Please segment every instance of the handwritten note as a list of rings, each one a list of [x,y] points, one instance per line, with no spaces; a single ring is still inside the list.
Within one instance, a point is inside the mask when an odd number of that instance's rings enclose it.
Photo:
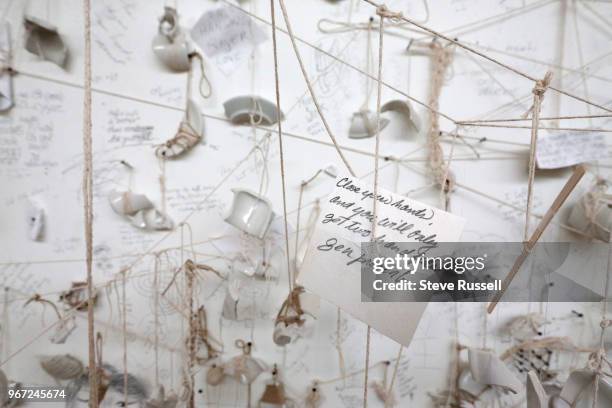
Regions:
[[[612,157],[611,148],[606,145],[604,135],[584,132],[569,132],[567,133],[558,133],[543,135],[539,135],[537,145],[536,156],[538,167],[542,169],[553,169],[566,167],[577,164],[608,157]]]
[[[203,51],[225,75],[230,75],[250,54],[257,45],[266,40],[265,32],[255,24],[253,20],[243,12],[233,7],[227,6],[205,12],[200,18],[191,31],[191,37],[200,47]]]
[[[360,242],[369,242],[372,238],[372,224],[375,223],[375,240],[381,242],[419,242],[423,252],[435,251],[439,242],[456,242],[460,237],[465,221],[459,217],[380,188],[376,197],[378,203],[376,219],[373,214],[373,187],[350,177],[341,177],[336,180],[336,188],[324,204],[298,279],[299,283],[308,290],[333,303],[358,319],[366,323],[383,334],[404,345],[409,344],[427,304],[423,303],[361,303],[361,262],[366,261],[361,253]]]

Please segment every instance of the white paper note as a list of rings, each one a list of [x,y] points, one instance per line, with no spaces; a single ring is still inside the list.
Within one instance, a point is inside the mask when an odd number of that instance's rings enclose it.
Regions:
[[[200,18],[191,31],[191,36],[206,55],[226,75],[230,75],[251,53],[258,44],[266,40],[266,34],[247,14],[230,6],[226,6],[205,12]]]
[[[402,303],[398,302],[372,303],[361,302],[361,266],[359,259],[361,253],[360,242],[370,242],[373,201],[373,187],[350,177],[338,177],[334,192],[325,200],[298,278],[298,283],[310,291],[329,301],[381,333],[404,345],[409,344],[428,303]],[[378,241],[395,242],[421,242],[424,248],[432,247],[430,252],[435,252],[435,242],[458,242],[465,223],[464,219],[430,206],[406,198],[380,188],[378,193],[376,237]]]
[[[539,169],[553,169],[566,167],[581,163],[600,159],[612,156],[610,148],[606,146],[604,135],[585,132],[568,132],[564,133],[543,134],[538,136],[536,155],[537,164]]]

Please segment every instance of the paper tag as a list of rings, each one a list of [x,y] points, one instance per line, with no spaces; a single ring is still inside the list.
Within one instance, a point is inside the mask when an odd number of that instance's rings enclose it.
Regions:
[[[245,13],[233,7],[227,6],[205,12],[200,18],[191,31],[191,37],[199,46],[206,55],[225,75],[229,75],[249,56],[256,46],[267,39],[265,32]]]
[[[553,169],[566,167],[581,163],[604,158],[612,156],[610,148],[606,146],[604,135],[584,132],[569,132],[565,133],[544,134],[538,136],[536,155],[537,164],[539,169]]]
[[[351,177],[337,178],[335,191],[325,200],[297,281],[308,290],[329,301],[381,333],[404,345],[410,343],[427,303],[361,303],[361,265],[359,261],[361,254],[360,243],[371,241],[371,231],[373,199],[373,187]],[[377,197],[377,224],[375,230],[376,240],[390,242],[420,242],[434,253],[437,242],[455,242],[459,240],[465,223],[464,219],[438,209],[393,193],[380,188]]]

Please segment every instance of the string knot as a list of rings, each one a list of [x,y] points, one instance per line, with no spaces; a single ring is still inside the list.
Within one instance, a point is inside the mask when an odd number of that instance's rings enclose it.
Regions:
[[[376,14],[382,18],[386,18],[393,19],[397,20],[402,18],[404,13],[400,12],[396,12],[390,11],[384,4],[379,6],[376,10]]]
[[[543,79],[539,80],[537,80],[534,87],[532,91],[534,95],[536,95],[542,98],[544,94],[550,85],[550,83],[552,79],[552,71],[547,71]]]
[[[611,325],[612,325],[612,320],[608,319],[603,319],[600,323],[600,327],[603,329],[605,329]]]

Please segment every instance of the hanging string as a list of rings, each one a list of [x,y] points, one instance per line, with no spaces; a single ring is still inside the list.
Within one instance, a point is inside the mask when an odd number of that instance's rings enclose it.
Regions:
[[[128,354],[127,349],[127,307],[126,284],[126,280],[127,268],[121,271],[122,277],[122,326],[123,358],[123,383],[124,403],[124,407],[127,407],[128,403],[128,369],[127,365],[128,363],[127,358]]]
[[[288,224],[286,193],[285,168],[283,142],[282,137],[282,120],[277,120],[278,132],[281,180],[283,205],[285,242],[285,244],[289,292],[292,293],[294,286],[294,279],[291,272],[290,259]],[[274,0],[270,0],[271,17],[272,25],[272,36],[274,63],[275,88],[277,115],[280,119],[281,116],[280,105],[280,90],[278,66],[278,54],[276,34],[276,22]],[[284,7],[281,0],[281,7]],[[289,28],[289,24],[287,21],[287,25]]]
[[[533,89],[533,103],[528,112],[532,115],[531,139],[530,146],[529,167],[528,186],[527,199],[526,216],[524,232],[524,242],[528,241],[530,228],[533,194],[533,187],[535,175],[536,159],[537,140],[539,124],[539,118],[542,100],[546,91],[549,86],[552,79],[552,71],[548,71],[542,80],[538,80]]]
[[[90,397],[89,398],[91,408],[98,408],[98,384],[95,354],[94,319],[94,305],[93,298],[94,294],[92,265],[93,259],[93,172],[92,125],[92,83],[91,60],[91,0],[83,0],[84,28],[85,34],[84,59],[83,140],[83,199],[85,222],[86,260],[87,280],[87,309],[88,323],[87,327],[88,339],[88,356]]]
[[[345,157],[337,142],[325,117],[322,112],[322,110],[313,88],[312,84],[306,72],[304,64],[302,60],[301,55],[297,47],[296,40],[291,25],[285,5],[284,0],[279,0],[284,20],[287,28],[287,32],[290,37],[293,49],[299,64],[303,76],[319,116],[331,140],[335,147],[338,154],[342,160],[350,174],[355,178],[355,173]],[[276,27],[274,22],[273,25],[273,33],[276,32]],[[274,35],[273,39],[275,39],[275,33]]]

